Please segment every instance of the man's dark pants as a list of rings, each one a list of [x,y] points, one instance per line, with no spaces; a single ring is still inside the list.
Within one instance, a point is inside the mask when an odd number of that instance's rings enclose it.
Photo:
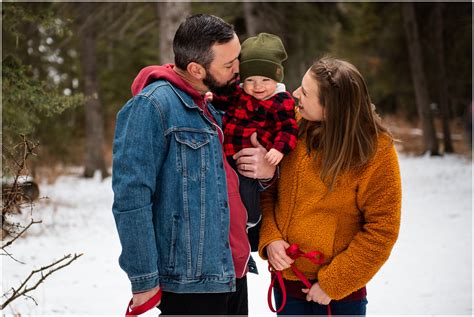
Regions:
[[[218,293],[189,293],[183,294],[167,292],[163,292],[161,303],[158,307],[161,311],[160,316],[175,315],[248,315],[248,299],[247,282],[246,277],[236,279],[236,292]]]

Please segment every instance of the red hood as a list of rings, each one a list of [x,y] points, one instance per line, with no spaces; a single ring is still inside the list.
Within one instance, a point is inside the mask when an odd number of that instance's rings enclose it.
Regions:
[[[179,89],[191,96],[194,101],[197,105],[202,106],[203,104],[203,96],[183,79],[173,70],[174,66],[173,64],[166,64],[162,66],[149,66],[142,69],[139,73],[134,80],[132,84],[131,89],[133,96],[137,95],[141,90],[151,83],[157,80],[161,79],[169,81],[174,86]]]

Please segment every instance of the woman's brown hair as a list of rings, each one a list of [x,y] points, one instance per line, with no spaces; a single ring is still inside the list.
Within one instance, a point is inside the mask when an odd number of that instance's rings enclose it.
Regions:
[[[308,153],[315,149],[322,158],[322,167],[320,177],[328,186],[331,191],[338,175],[350,169],[359,167],[366,163],[375,153],[377,148],[377,141],[379,133],[384,133],[391,137],[387,129],[382,125],[380,117],[375,113],[375,107],[371,101],[365,81],[359,71],[351,64],[342,60],[324,57],[312,64],[308,74],[317,82],[319,93],[319,100],[324,109],[324,120],[320,122],[309,121],[303,118],[299,123],[299,137],[305,137]]]

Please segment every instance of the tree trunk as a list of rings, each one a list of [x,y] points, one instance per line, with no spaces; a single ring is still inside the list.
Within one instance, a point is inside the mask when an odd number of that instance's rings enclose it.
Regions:
[[[431,155],[439,155],[437,139],[433,121],[433,115],[430,106],[430,101],[427,86],[426,78],[423,65],[423,59],[415,13],[414,3],[406,2],[401,4],[404,24],[410,60],[412,78],[415,90],[415,94],[418,114],[422,123],[423,137],[423,152],[430,151]]]
[[[434,6],[434,18],[435,44],[435,49],[437,60],[438,89],[439,97],[439,103],[441,114],[443,132],[444,150],[445,153],[453,153],[454,149],[452,143],[450,128],[449,126],[450,112],[448,101],[448,95],[447,88],[445,63],[444,54],[444,42],[443,31],[444,27],[443,18],[443,3],[436,2]]]
[[[258,32],[258,23],[259,25],[258,18],[255,8],[255,3],[251,2],[243,2],[243,7],[247,37],[257,36]]]
[[[84,94],[86,98],[85,105],[85,124],[86,136],[85,159],[85,168],[84,177],[93,177],[95,170],[100,170],[103,178],[108,176],[107,170],[104,157],[104,136],[103,119],[101,111],[101,105],[99,99],[99,91],[97,74],[96,29],[94,23],[90,23],[85,29],[82,35],[81,51],[82,61],[82,69],[84,76]],[[84,12],[93,12],[87,10]]]
[[[173,40],[175,33],[179,26],[191,12],[191,6],[190,2],[156,2],[156,8],[159,21],[159,64],[174,63]]]

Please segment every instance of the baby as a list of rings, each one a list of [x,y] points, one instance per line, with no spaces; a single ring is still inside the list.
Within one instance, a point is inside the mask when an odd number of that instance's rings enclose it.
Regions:
[[[212,96],[212,103],[216,108],[226,111],[223,117],[224,139],[224,149],[226,157],[232,166],[236,168],[235,162],[232,157],[235,153],[244,148],[252,147],[250,136],[256,131],[258,140],[268,151],[265,158],[272,164],[277,165],[285,155],[295,148],[297,137],[297,127],[294,109],[294,101],[290,93],[286,91],[285,85],[281,83],[283,79],[283,69],[282,62],[287,59],[287,54],[281,40],[278,36],[266,33],[261,33],[255,37],[250,37],[242,43],[240,59],[240,77],[241,83],[230,96]],[[245,177],[239,174],[241,198],[248,211],[248,224],[249,228],[256,226],[259,222],[261,217],[259,202],[259,185],[258,180]],[[254,243],[251,243],[254,251]]]

